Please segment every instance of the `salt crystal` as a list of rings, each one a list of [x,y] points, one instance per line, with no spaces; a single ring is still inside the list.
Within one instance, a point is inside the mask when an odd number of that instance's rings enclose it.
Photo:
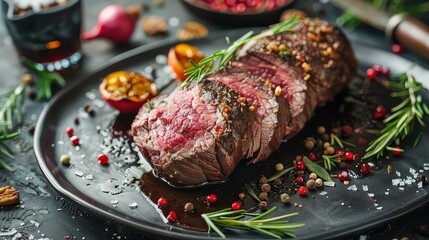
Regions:
[[[167,63],[167,57],[164,55],[160,55],[162,54],[158,55],[157,55],[155,59],[156,63],[161,64],[159,65],[163,65]]]
[[[429,166],[429,163],[423,163],[423,166]]]
[[[138,208],[136,207],[138,206],[136,202],[129,204],[129,207],[132,209]]]
[[[385,192],[385,195],[389,195],[389,192]]]
[[[357,185],[353,185],[349,187],[346,189],[353,191],[357,191],[358,190],[356,186]]]
[[[409,172],[412,174],[416,173],[416,170],[412,168],[411,169],[410,167]]]
[[[81,171],[75,171],[74,175],[75,174],[77,176],[81,177],[85,174]]]
[[[374,193],[368,193],[368,196],[372,198],[375,196]]]
[[[420,169],[419,172],[422,173],[425,171],[422,169]]]
[[[172,17],[168,19],[168,24],[172,27],[176,27],[178,26],[180,22],[179,18],[175,17]]]
[[[89,180],[93,180],[93,175],[91,174],[89,174],[85,176],[85,179]]]
[[[374,202],[374,206],[376,207],[380,204],[375,203]]]
[[[362,185],[362,187],[363,191],[367,192],[368,190],[368,186],[366,185]]]
[[[94,92],[90,91],[88,93],[87,91],[85,95],[89,100],[93,100],[96,99],[96,94]]]
[[[325,180],[324,185],[324,186],[331,187],[335,187],[335,182],[331,181],[327,181],[327,183]]]
[[[403,181],[401,181],[399,185],[400,186],[405,186],[405,182]]]
[[[401,175],[401,173],[397,171],[396,170],[396,174],[399,178]]]
[[[384,208],[382,207],[377,207],[377,210],[382,210]]]
[[[404,191],[404,188],[402,187],[397,188],[402,191]]]
[[[424,167],[424,170],[429,170],[429,167]]]
[[[422,188],[423,186],[423,182],[419,182],[417,185],[418,188]]]
[[[342,206],[344,206],[344,203],[341,203]]]
[[[323,196],[327,194],[327,192],[325,191],[323,191],[319,193],[322,197]]]

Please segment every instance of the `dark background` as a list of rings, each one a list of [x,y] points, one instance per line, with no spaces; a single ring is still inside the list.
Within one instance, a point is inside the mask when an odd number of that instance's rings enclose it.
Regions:
[[[117,223],[105,221],[82,210],[76,205],[64,199],[54,191],[39,170],[33,151],[33,138],[29,130],[34,126],[40,113],[46,102],[40,102],[26,99],[24,115],[25,121],[20,137],[10,142],[9,146],[13,149],[16,159],[8,161],[16,170],[13,174],[0,169],[0,186],[10,185],[15,187],[20,193],[20,205],[0,208],[0,239],[46,239],[64,239],[68,236],[72,239],[151,239],[143,234],[121,226]],[[181,21],[177,27],[168,26],[168,34],[157,37],[151,37],[144,35],[139,22],[130,43],[123,46],[116,46],[104,40],[96,40],[83,43],[84,58],[78,69],[65,76],[69,82],[76,81],[97,66],[113,56],[145,44],[167,38],[175,38],[177,29],[190,20],[195,20],[206,25],[211,33],[231,26],[220,25],[200,18],[194,15],[177,0],[167,0],[163,6],[156,6],[152,0],[140,1],[132,0],[99,0],[97,1],[83,1],[83,29],[89,31],[95,23],[97,15],[102,8],[113,3],[129,6],[135,4],[142,4],[146,7],[143,16],[154,15],[161,15],[167,18],[176,17]],[[400,239],[406,237],[410,239],[425,239],[429,237],[429,206],[426,206],[391,222],[349,237],[351,239]],[[0,23],[0,94],[16,86],[22,74],[27,70],[20,65],[10,38],[6,32],[4,25]],[[351,39],[356,39],[390,52],[392,42],[385,39],[383,33],[368,26],[363,25],[354,32],[348,32]],[[308,0],[298,0],[292,7],[304,10],[311,16],[317,16],[333,21],[342,12],[329,4],[322,4],[318,1]],[[403,57],[427,67],[427,61],[409,52],[404,52]],[[2,237],[2,232],[17,230],[14,235]]]

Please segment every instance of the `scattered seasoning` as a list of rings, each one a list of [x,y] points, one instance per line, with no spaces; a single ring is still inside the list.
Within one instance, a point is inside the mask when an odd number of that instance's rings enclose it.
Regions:
[[[371,168],[369,164],[365,163],[363,163],[360,168],[360,172],[364,175],[368,175],[371,171]]]
[[[76,136],[72,136],[70,139],[72,144],[76,146],[80,144],[79,142],[80,142],[79,138]]]
[[[285,204],[290,202],[290,195],[286,193],[282,193],[284,194],[281,194],[280,198],[282,203]]]
[[[79,118],[77,117],[75,117],[73,121],[75,125],[79,125],[80,123]]]
[[[194,205],[191,203],[189,202],[185,204],[184,207],[184,212],[186,213],[190,213],[194,211]]]
[[[306,166],[304,162],[305,161],[298,161],[296,165],[296,168],[300,171],[304,171],[306,170]]]
[[[268,179],[264,176],[263,175],[260,179],[260,184],[264,184],[268,182]]]
[[[146,34],[151,36],[156,35],[158,35],[166,33],[167,29],[167,24],[166,19],[160,16],[148,16],[143,18],[141,22],[141,26],[143,30]]]
[[[242,193],[238,193],[240,194],[238,195],[240,199],[242,199],[246,198],[246,194],[244,192],[240,192]]]
[[[386,113],[386,108],[382,105],[378,105],[375,110],[374,112],[374,116],[379,119],[381,119],[385,117]]]
[[[284,165],[281,163],[277,163],[275,166],[276,171],[282,171],[284,169]]]
[[[265,201],[260,201],[262,202],[259,202],[258,206],[260,210],[266,210],[268,205],[269,204]]]
[[[84,106],[85,113],[86,111],[91,117],[95,116],[95,112],[92,106],[91,106],[87,104]]]
[[[387,173],[390,174],[393,172],[391,165],[388,165],[387,168]]]
[[[74,133],[74,132],[73,128],[69,127],[67,127],[66,130],[66,134],[70,137],[72,137]]]
[[[278,178],[274,180],[274,184],[277,186],[281,186],[283,183],[281,179]]]
[[[312,172],[309,176],[309,179],[316,180],[318,176],[317,175],[317,174],[313,172],[313,174]]]
[[[378,72],[372,68],[368,68],[366,71],[366,74],[367,78],[372,80],[376,78],[378,74]]]
[[[310,155],[308,157],[312,162],[313,160],[313,162],[317,160],[317,159],[316,155],[312,152],[308,154]]]
[[[166,198],[164,197],[162,197],[158,199],[157,204],[160,208],[161,207],[168,205],[166,204],[168,203]]]
[[[208,35],[208,31],[207,27],[197,22],[187,22],[179,31],[178,29],[177,35],[178,39],[182,40],[186,40],[196,38],[203,37]]]
[[[267,183],[263,184],[261,186],[261,191],[266,192],[267,192],[267,193],[271,191],[271,186]]]
[[[338,176],[339,180],[343,182],[345,181],[349,181],[350,177],[349,173],[347,172],[349,171],[343,171],[339,173]]]
[[[319,188],[323,186],[323,180],[321,178],[317,178],[315,181],[316,187]]]
[[[135,202],[132,203],[128,205],[130,207],[128,208],[134,209],[138,207],[138,204]]]
[[[298,185],[302,185],[304,181],[302,177],[301,176],[297,176],[299,177],[296,177],[295,181]]]
[[[397,54],[401,54],[404,50],[404,47],[402,45],[398,44],[394,44],[393,43],[392,48],[393,53]]]
[[[306,187],[302,186],[300,186],[298,190],[299,195],[303,196],[307,196],[308,190]]]
[[[60,161],[62,165],[69,165],[70,163],[70,156],[65,154],[60,157]]]
[[[323,134],[326,133],[326,128],[323,126],[319,126],[317,129],[317,133],[319,134]]]
[[[352,161],[354,156],[354,154],[352,152],[348,151],[346,152],[345,153],[343,157],[344,160],[347,161]]]
[[[231,206],[231,209],[234,211],[240,210],[241,208],[241,203],[237,201],[235,202],[233,202]]]
[[[316,186],[315,180],[311,179],[307,181],[306,186],[308,189],[313,190],[317,187]]]
[[[99,164],[103,165],[107,165],[109,160],[108,159],[107,155],[105,154],[99,154],[97,158],[99,163]]]
[[[167,218],[168,222],[172,223],[176,222],[177,218],[177,215],[175,211],[170,211],[168,215],[167,214]]]
[[[211,194],[206,197],[206,201],[210,204],[216,203],[217,199],[217,196],[215,194]]]
[[[259,195],[259,199],[262,200],[267,200],[268,196],[267,192],[261,192]]]
[[[395,146],[392,152],[393,155],[396,156],[400,156],[403,151],[399,146]]]
[[[418,175],[416,179],[418,182],[422,182],[423,184],[426,183],[427,179],[425,175]]]

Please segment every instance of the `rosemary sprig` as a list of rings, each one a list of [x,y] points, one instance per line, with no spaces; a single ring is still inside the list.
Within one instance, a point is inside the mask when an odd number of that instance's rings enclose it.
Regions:
[[[331,142],[329,143],[332,145],[337,144],[340,148],[344,148],[344,145],[346,145],[353,148],[357,146],[356,145],[341,139],[336,135],[332,133],[330,135]]]
[[[380,132],[380,135],[370,143],[363,158],[367,158],[374,157],[379,158],[384,155],[385,150],[391,151],[396,149],[389,146],[392,142],[396,141],[397,142],[405,139],[413,129],[416,122],[422,126],[426,126],[423,120],[424,115],[429,115],[429,107],[422,101],[422,97],[420,93],[422,89],[421,83],[417,81],[410,71],[407,71],[398,77],[399,83],[389,82],[389,86],[398,90],[392,93],[392,97],[402,97],[404,100],[396,106],[391,109],[392,114],[384,120],[385,126]]]
[[[64,79],[60,74],[53,72],[48,72],[40,69],[36,67],[35,63],[28,59],[24,59],[23,64],[25,65],[35,73],[39,76],[39,80],[37,84],[38,91],[37,98],[38,100],[42,100],[44,99],[48,100],[53,96],[52,87],[55,83],[56,84],[61,87],[63,87],[66,85],[66,81]]]
[[[237,40],[231,43],[228,37],[226,39],[227,44],[229,45],[228,48],[215,51],[212,55],[208,56],[202,59],[198,64],[191,60],[190,62],[192,66],[184,71],[186,76],[187,74],[187,79],[183,82],[181,86],[184,87],[188,86],[191,82],[195,80],[199,83],[204,77],[220,69],[225,69],[228,64],[229,63],[235,60],[237,51],[240,47],[247,43],[251,41],[257,40],[268,36],[275,35],[281,33],[294,31],[294,27],[301,23],[297,18],[293,17],[291,19],[281,22],[274,26],[270,29],[259,34],[254,36],[252,31],[248,32]]]
[[[337,155],[330,155],[332,156],[326,155],[322,155],[322,156],[324,163],[324,168],[327,170],[331,171],[332,169],[338,167],[336,166],[340,161],[341,163],[340,157],[344,154],[339,154]]]
[[[1,135],[0,138],[0,169],[4,169],[10,172],[12,172],[15,170],[5,162],[4,157],[7,157],[11,159],[14,159],[14,157],[10,150],[4,143],[4,141],[12,139],[19,135],[21,133],[18,131],[13,133]]]
[[[287,221],[281,221],[282,219],[298,215],[298,213],[292,213],[270,218],[265,218],[270,214],[277,210],[276,206],[260,214],[249,214],[242,210],[233,211],[229,208],[224,209],[214,212],[203,214],[201,215],[208,225],[208,232],[214,231],[223,238],[226,238],[225,234],[221,231],[219,227],[243,230],[248,231],[253,231],[268,235],[275,238],[280,239],[285,236],[295,237],[293,229],[304,226],[304,224],[296,223],[290,223]],[[247,220],[240,220],[245,217],[251,217]]]
[[[7,134],[13,130],[15,124],[22,124],[22,116],[24,96],[26,85],[22,83],[14,89],[0,97],[0,103],[3,104],[0,110],[0,138],[6,138]]]

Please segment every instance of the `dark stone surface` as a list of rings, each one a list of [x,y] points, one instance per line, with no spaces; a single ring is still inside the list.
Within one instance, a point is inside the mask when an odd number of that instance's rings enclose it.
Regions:
[[[41,111],[46,103],[34,101],[27,99],[25,104],[24,123],[21,136],[8,143],[17,159],[8,161],[16,170],[13,174],[0,169],[0,186],[9,185],[13,186],[20,191],[20,205],[0,208],[0,239],[60,239],[65,239],[67,235],[72,239],[152,239],[143,233],[135,232],[116,223],[108,222],[82,210],[75,204],[65,200],[55,192],[40,172],[33,151],[32,136],[29,130],[34,126]],[[85,55],[80,68],[66,76],[67,80],[71,82],[90,72],[93,68],[115,55],[141,45],[167,38],[174,38],[176,30],[186,21],[193,19],[207,25],[210,31],[220,30],[227,27],[214,24],[195,17],[182,6],[179,1],[168,1],[162,6],[155,6],[152,0],[139,1],[123,0],[105,0],[101,1],[84,1],[84,29],[88,30],[94,25],[98,13],[103,7],[113,3],[124,5],[143,4],[148,7],[143,15],[162,15],[168,17],[176,17],[180,20],[179,27],[169,27],[168,35],[158,37],[149,37],[144,34],[138,24],[130,44],[122,46],[115,46],[104,40],[96,40],[83,43],[83,51]],[[370,239],[387,239],[407,237],[411,239],[424,239],[428,237],[429,207],[427,206],[389,223],[350,237],[350,239],[359,239],[359,236]],[[17,85],[21,75],[26,69],[20,65],[9,36],[6,33],[4,25],[0,23],[0,93],[4,93],[9,89]],[[368,43],[382,49],[389,50],[392,43],[384,38],[384,34],[368,26],[364,26],[349,35],[351,38]],[[295,7],[308,11],[310,16],[319,16],[333,21],[339,13],[338,9],[328,5],[323,5],[323,11],[314,12],[312,4],[316,1],[305,0],[295,2]],[[403,56],[424,66],[428,62],[411,53],[405,52]],[[6,231],[18,231],[10,236],[4,236]]]

